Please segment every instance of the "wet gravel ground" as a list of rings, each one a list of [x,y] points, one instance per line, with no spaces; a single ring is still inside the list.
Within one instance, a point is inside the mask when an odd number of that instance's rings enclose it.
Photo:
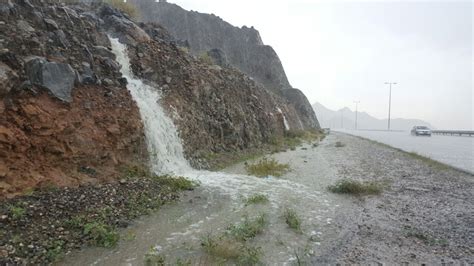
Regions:
[[[169,179],[136,178],[124,180],[119,182],[94,186],[83,186],[75,188],[59,188],[46,191],[37,191],[28,195],[18,197],[0,202],[0,265],[46,265],[61,258],[70,251],[82,248],[91,244],[93,235],[86,233],[83,225],[101,222],[101,228],[109,228],[114,229],[127,227],[136,218],[158,208],[165,203],[177,199],[179,194],[176,188],[170,186]]]
[[[357,197],[341,195],[345,202],[337,211],[334,223],[340,229],[335,241],[323,244],[324,252],[311,260],[313,264],[333,263],[389,264],[424,264],[432,265],[474,263],[474,176],[440,165],[422,160],[411,155],[371,141],[340,133],[331,133],[319,149],[327,161],[337,172],[338,178],[346,178],[384,182],[388,186],[381,195]],[[345,147],[335,148],[335,141],[345,143]]]

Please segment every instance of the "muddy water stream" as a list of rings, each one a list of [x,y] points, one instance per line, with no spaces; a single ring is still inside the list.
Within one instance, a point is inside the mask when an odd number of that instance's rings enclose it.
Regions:
[[[261,248],[262,254],[261,260],[265,264],[293,264],[297,258],[321,254],[324,244],[336,238],[337,230],[332,223],[341,200],[326,191],[326,187],[337,179],[337,174],[325,159],[328,152],[326,148],[333,141],[330,136],[317,147],[307,144],[294,150],[271,155],[279,161],[289,164],[292,170],[282,177],[259,178],[245,175],[245,169],[243,164],[236,165],[220,172],[199,171],[191,169],[182,154],[182,146],[175,127],[159,105],[160,96],[156,89],[143,83],[132,75],[125,46],[112,39],[112,45],[118,61],[122,64],[122,73],[129,81],[128,88],[138,105],[144,122],[149,151],[153,160],[152,170],[159,174],[172,173],[185,176],[201,184],[194,192],[186,192],[179,201],[165,206],[152,215],[143,217],[121,232],[121,241],[114,249],[90,248],[69,255],[59,264],[68,265],[143,265],[147,254],[158,254],[164,256],[168,264],[175,264],[178,260],[189,261],[194,265],[203,265],[212,264],[218,261],[204,253],[201,242],[206,236],[222,234],[229,225],[237,223],[247,216],[252,217],[262,214],[266,215],[268,222],[262,234],[248,241],[249,246]],[[297,232],[288,227],[282,215],[287,208],[295,210],[302,222],[301,232]],[[269,203],[246,206],[244,199],[257,193],[268,195]],[[161,155],[154,158],[154,154]]]
[[[219,173],[195,171],[186,175],[202,183],[194,192],[186,192],[178,202],[167,205],[152,215],[141,218],[122,232],[122,239],[115,249],[89,248],[72,255],[64,261],[64,265],[143,265],[146,254],[151,252],[162,254],[171,265],[178,260],[190,261],[195,265],[203,265],[215,263],[212,257],[208,257],[201,246],[201,240],[210,235],[216,235],[225,231],[227,227],[240,221],[245,216],[253,217],[262,213],[267,215],[268,223],[263,233],[249,241],[250,246],[262,247],[262,261],[266,264],[290,264],[296,260],[295,253],[302,257],[321,254],[325,243],[333,241],[337,236],[337,230],[332,223],[337,208],[342,204],[341,199],[326,192],[326,186],[333,183],[337,176],[324,159],[325,146],[332,146],[331,135],[318,147],[313,149],[309,144],[297,150],[272,155],[281,162],[290,164],[292,170],[281,178],[268,178],[264,179],[242,175],[245,169],[243,164],[238,164]],[[302,220],[302,233],[296,232],[288,227],[282,215],[286,207],[296,211]],[[244,198],[257,193],[266,194],[270,198],[270,203],[245,206]]]

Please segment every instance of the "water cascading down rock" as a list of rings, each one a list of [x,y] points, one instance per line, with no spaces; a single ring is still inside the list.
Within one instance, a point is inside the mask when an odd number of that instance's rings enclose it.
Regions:
[[[183,154],[183,147],[176,128],[172,120],[165,114],[164,110],[160,104],[161,96],[159,91],[155,88],[144,83],[140,80],[135,78],[130,68],[130,60],[127,53],[127,49],[125,45],[119,42],[119,40],[111,38],[112,49],[122,67],[121,72],[128,82],[127,87],[139,108],[141,117],[144,124],[148,150],[151,160],[151,170],[158,174],[181,174],[191,169]]]

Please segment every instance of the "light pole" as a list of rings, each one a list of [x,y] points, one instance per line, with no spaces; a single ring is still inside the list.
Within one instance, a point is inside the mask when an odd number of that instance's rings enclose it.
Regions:
[[[341,109],[341,127],[343,130],[344,126],[343,119],[344,115],[343,117],[343,111],[345,110]]]
[[[396,85],[398,83],[394,82],[386,82],[384,83],[389,85],[389,103],[388,120],[388,131],[390,131],[390,127],[391,113],[391,97],[392,85]]]
[[[358,112],[358,104],[361,102],[359,101],[354,101],[355,105],[356,103],[355,119],[355,130],[357,130],[357,126]]]

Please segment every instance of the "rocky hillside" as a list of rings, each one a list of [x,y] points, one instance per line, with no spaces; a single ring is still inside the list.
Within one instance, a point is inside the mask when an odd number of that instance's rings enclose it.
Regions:
[[[0,88],[0,196],[13,195],[34,187],[67,186],[111,180],[119,175],[119,165],[143,162],[148,158],[146,151],[142,124],[137,107],[123,83],[115,57],[106,47],[110,46],[106,33],[101,29],[100,20],[95,14],[84,9],[43,3],[39,1],[3,1],[0,5]]]
[[[285,132],[284,117],[288,120],[291,128],[300,128],[301,109],[278,94],[265,89],[248,76],[233,68],[215,65],[197,58],[177,47],[172,38],[160,25],[151,23],[136,24],[125,15],[104,4],[87,5],[83,4],[67,5],[34,0],[0,2],[0,196],[10,196],[38,186],[74,185],[112,180],[120,176],[122,166],[144,163],[148,160],[142,125],[137,106],[126,88],[127,81],[120,75],[120,66],[111,50],[108,35],[118,38],[127,45],[135,74],[158,89],[163,95],[163,105],[178,126],[187,157],[195,167],[206,167],[208,155],[226,152],[238,152],[259,146],[276,136],[282,136]]]
[[[295,89],[290,85],[279,57],[271,46],[264,44],[258,31],[252,27],[237,28],[218,17],[214,15],[185,10],[177,5],[165,1],[145,0],[130,0],[139,10],[141,20],[148,22],[156,22],[162,25],[177,39],[177,43],[188,48],[192,54],[199,56],[206,53],[221,65],[231,65],[245,73],[270,90],[280,95],[296,108],[302,128],[319,128],[319,124],[312,108],[305,96],[300,90]]]

